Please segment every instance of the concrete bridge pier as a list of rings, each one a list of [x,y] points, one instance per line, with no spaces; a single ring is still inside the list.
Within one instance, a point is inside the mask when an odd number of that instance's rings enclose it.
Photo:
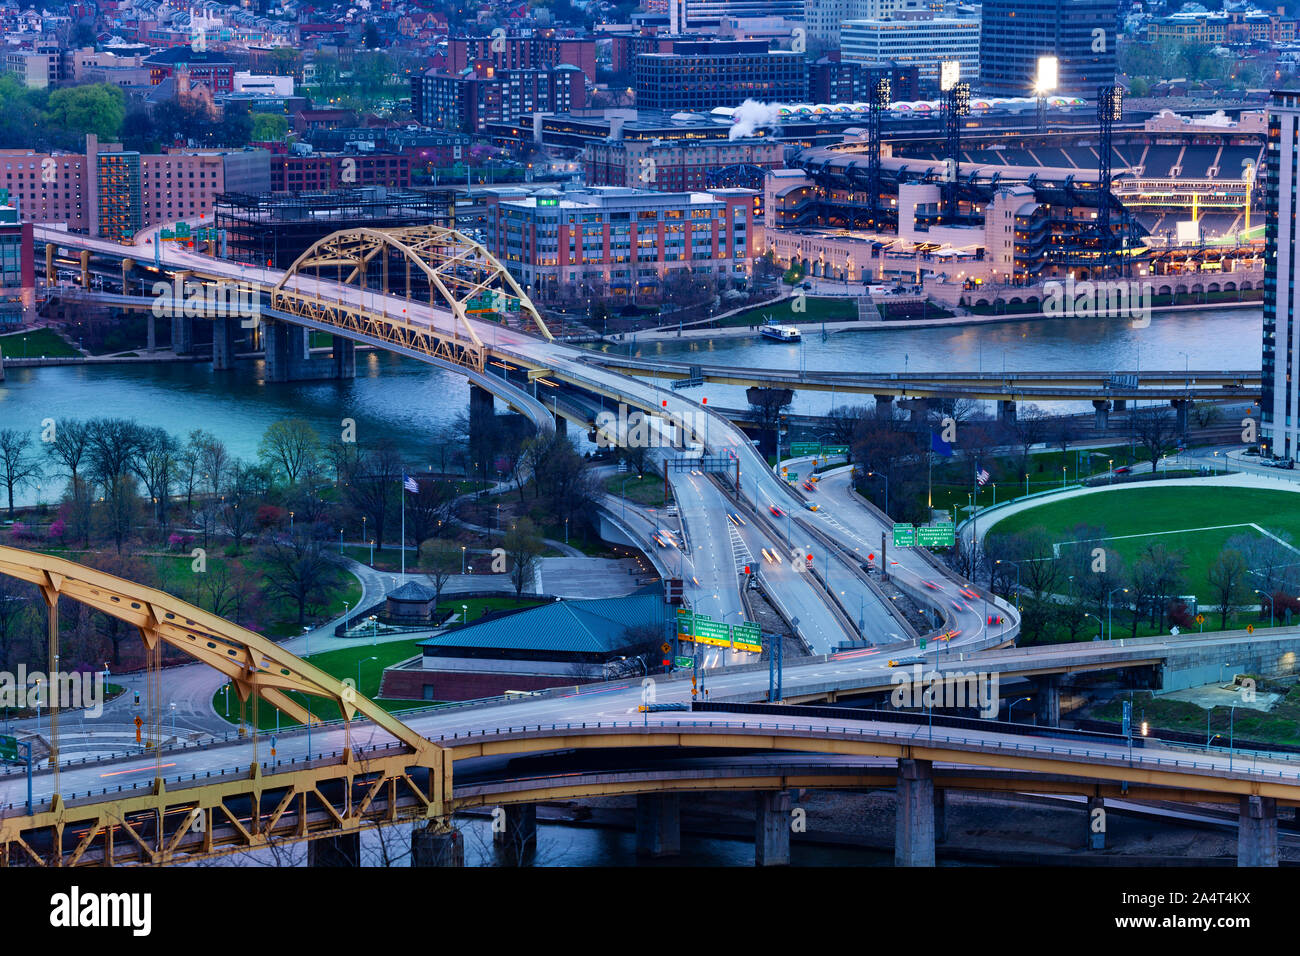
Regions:
[[[885,394],[878,394],[873,396],[875,403],[877,415],[880,417],[891,418],[893,411],[895,399],[895,395]]]
[[[790,864],[790,844],[792,795],[790,791],[756,792],[755,825],[755,866],[784,866]]]
[[[331,377],[332,370],[327,372],[325,363],[314,361],[310,355],[310,330],[280,322],[262,321],[265,362],[265,381],[270,382],[283,382],[327,378]]]
[[[1087,800],[1086,835],[1085,845],[1087,849],[1096,850],[1105,850],[1105,820],[1104,799],[1094,795]],[[1100,810],[1100,815],[1096,812]]]
[[[217,317],[213,322],[213,371],[228,371],[233,369],[235,365],[236,344],[239,337],[239,320],[232,317]]]
[[[5,381],[5,373],[3,355],[3,350],[0,346],[0,382]]]
[[[194,350],[194,322],[193,317],[181,315],[172,315],[171,320],[171,338],[173,351],[179,355],[185,355],[192,354]]]
[[[947,836],[946,791],[938,788],[934,788],[934,830],[936,843],[945,842]]]
[[[308,843],[307,863],[308,867],[360,867],[360,832],[350,832],[331,837],[326,837],[313,840]]]
[[[354,379],[356,375],[356,349],[354,341],[335,335],[332,340],[333,379]]]
[[[495,846],[522,853],[536,846],[537,834],[537,817],[535,804],[520,804],[498,808],[500,815],[494,813],[493,826],[493,841]]]
[[[1056,675],[1047,675],[1035,679],[1036,689],[1036,710],[1038,723],[1043,726],[1059,727],[1060,719],[1060,677]]]
[[[491,392],[475,384],[470,384],[470,414],[471,420],[480,415],[488,416],[494,414],[495,400]]]
[[[676,794],[642,794],[637,796],[636,820],[637,855],[659,858],[680,855],[680,797]]]
[[[1252,796],[1240,797],[1238,849],[1238,867],[1278,867],[1278,837],[1275,798]]]
[[[1002,400],[998,402],[997,419],[998,423],[1007,426],[1014,426],[1016,421],[1016,402],[1013,400]]]
[[[458,830],[440,827],[434,822],[426,826],[413,828],[411,839],[412,850],[411,859],[411,867],[464,867],[464,835]]]
[[[1185,434],[1188,428],[1188,415],[1191,404],[1190,400],[1186,399],[1174,399],[1170,401],[1171,407],[1175,410],[1176,422],[1176,428],[1180,434]]]
[[[896,822],[895,866],[930,867],[935,866],[935,810],[932,762],[923,760],[899,759],[896,794]]]
[[[556,435],[563,437],[567,434],[568,422],[569,421],[557,412],[554,415]]]
[[[147,328],[147,351],[152,352],[156,350],[157,346],[157,337],[156,318],[151,311],[146,314]]]
[[[1103,399],[1092,401],[1095,411],[1095,427],[1099,430],[1105,430],[1108,426],[1108,422],[1110,407],[1110,401]]]

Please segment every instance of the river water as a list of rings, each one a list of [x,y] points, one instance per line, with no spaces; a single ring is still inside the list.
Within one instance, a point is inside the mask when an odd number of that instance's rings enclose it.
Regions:
[[[468,385],[459,375],[386,354],[362,352],[355,380],[262,384],[260,362],[242,362],[234,372],[214,373],[209,364],[118,364],[12,369],[0,387],[0,426],[37,431],[45,418],[63,420],[114,415],[165,428],[182,439],[196,426],[216,434],[239,457],[252,459],[264,429],[277,418],[305,417],[327,438],[338,434],[342,418],[356,419],[358,441],[389,436],[412,462],[434,462],[435,429],[451,423],[467,406]],[[1135,329],[1125,319],[1044,319],[926,329],[888,329],[823,335],[811,330],[797,346],[759,339],[757,335],[660,341],[605,347],[635,357],[766,368],[887,372],[1032,370],[1066,368],[1132,371],[1143,367],[1259,370],[1262,309],[1209,308],[1153,315],[1149,328]],[[815,414],[835,404],[870,402],[865,396],[795,391],[794,411]],[[724,406],[745,406],[743,387],[712,385],[690,392]],[[41,488],[24,489],[17,498],[22,505],[57,499],[62,483],[48,478]]]

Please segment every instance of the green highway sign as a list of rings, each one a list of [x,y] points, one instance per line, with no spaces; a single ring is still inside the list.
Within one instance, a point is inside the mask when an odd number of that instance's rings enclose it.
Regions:
[[[800,473],[791,471],[787,473],[787,480],[792,481],[798,479]]]
[[[18,761],[18,749],[16,737],[10,736],[0,736],[0,760],[14,761]]]
[[[918,644],[919,642],[919,650],[923,651],[926,647],[927,642],[925,638],[920,638]]]
[[[732,627],[733,646],[737,649],[758,653],[762,651],[762,640],[759,625],[752,623],[743,623]]]
[[[716,646],[729,647],[731,643],[728,625],[713,620],[706,615],[698,614],[685,614],[678,617],[679,636],[683,639]]]
[[[942,523],[928,526],[922,526],[916,529],[916,544],[922,547],[932,548],[941,547],[953,547],[955,542],[955,526],[951,523]]]
[[[799,457],[816,454],[821,447],[819,443],[792,443],[790,446],[790,453],[794,456]]]
[[[910,547],[916,545],[916,529],[911,523],[897,523],[892,526],[893,547]]]
[[[694,663],[694,658],[678,656],[674,658],[674,667],[679,668],[688,668],[692,667]]]

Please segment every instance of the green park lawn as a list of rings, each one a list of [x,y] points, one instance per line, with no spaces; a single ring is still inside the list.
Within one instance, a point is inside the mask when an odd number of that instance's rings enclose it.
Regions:
[[[1196,486],[1169,488],[1129,487],[1051,502],[998,520],[991,533],[997,537],[1042,526],[1054,540],[1067,547],[1079,525],[1104,529],[1108,545],[1129,565],[1146,545],[1156,540],[1185,553],[1185,580],[1191,593],[1205,589],[1209,568],[1230,538],[1240,535],[1260,536],[1260,528],[1293,543],[1300,542],[1300,497],[1296,493],[1263,489]]]
[[[662,477],[652,472],[646,472],[641,478],[632,472],[610,476],[605,482],[605,488],[610,494],[621,497],[626,496],[628,500],[647,507],[660,507],[665,504],[664,493],[664,482]],[[674,499],[670,487],[667,500],[670,504]]]
[[[53,330],[42,328],[33,330],[10,333],[0,337],[0,347],[5,357],[11,358],[36,357],[73,357],[81,354]]]

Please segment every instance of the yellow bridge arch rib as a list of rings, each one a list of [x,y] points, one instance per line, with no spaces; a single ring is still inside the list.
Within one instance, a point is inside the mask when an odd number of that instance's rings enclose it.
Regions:
[[[547,342],[554,337],[526,292],[488,249],[455,230],[433,224],[386,230],[364,228],[343,230],[322,238],[305,250],[277,281],[270,294],[270,309],[419,350],[421,342],[433,340],[425,350],[436,356],[482,372],[487,350],[469,318],[470,307],[483,302],[503,303],[507,299],[517,300],[520,310]],[[390,313],[382,300],[351,302],[322,295],[319,283],[313,290],[312,282],[331,281],[350,288],[418,302],[434,311],[445,307],[453,317],[449,330]],[[413,299],[413,272],[428,282],[428,301]]]
[[[177,648],[228,677],[244,701],[253,693],[303,724],[309,719],[305,709],[286,695],[289,690],[334,700],[347,721],[360,713],[417,753],[437,746],[358,693],[355,689],[294,655],[275,642],[168,594],[62,558],[0,545],[0,574],[22,580],[86,605],[136,627],[148,647],[159,641]]]

